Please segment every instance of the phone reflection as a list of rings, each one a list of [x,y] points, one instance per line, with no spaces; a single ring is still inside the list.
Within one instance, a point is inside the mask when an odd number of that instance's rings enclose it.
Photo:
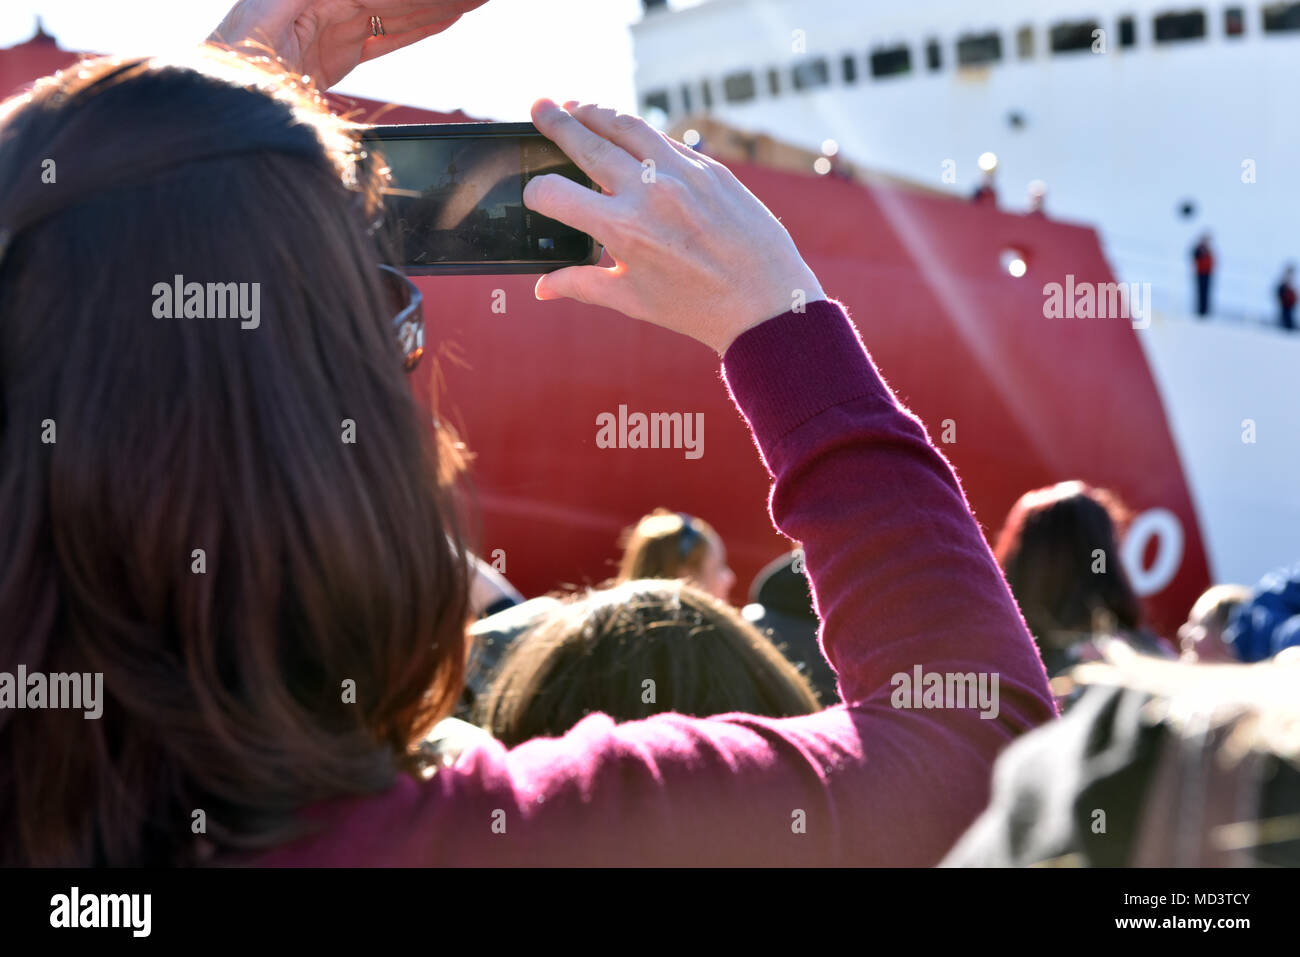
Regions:
[[[391,172],[391,184],[385,191],[385,217],[407,265],[466,262],[579,259],[585,254],[588,240],[584,235],[527,209],[522,202],[523,188],[530,177],[553,171],[572,176],[578,171],[555,146],[544,139],[515,137],[388,139],[376,144]]]

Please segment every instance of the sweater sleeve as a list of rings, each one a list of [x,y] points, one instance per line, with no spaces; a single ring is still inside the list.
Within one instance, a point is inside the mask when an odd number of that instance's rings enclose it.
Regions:
[[[843,701],[866,701],[889,685],[892,676],[922,666],[924,672],[998,672],[1003,716],[1021,730],[1055,713],[1040,707],[1051,700],[1042,665],[1006,582],[974,519],[953,470],[930,441],[921,421],[897,403],[838,304],[823,301],[810,304],[805,315],[790,313],[756,327],[737,339],[724,359],[731,394],[749,422],[774,483],[770,503],[776,527],[802,544],[822,628],[823,649],[838,673]],[[782,356],[781,369],[772,369],[774,356]]]
[[[724,377],[774,479],[769,508],[782,532],[802,543],[822,624],[821,641],[838,674],[844,704],[798,718],[773,719],[737,714],[699,720],[671,714],[617,725],[605,715],[591,715],[562,738],[533,740],[508,751],[496,741],[473,749],[425,782],[403,781],[381,812],[364,800],[345,813],[350,850],[337,862],[482,864],[932,865],[987,805],[992,762],[1012,738],[1055,715],[1050,694],[1036,650],[950,467],[929,441],[921,423],[895,401],[838,304],[818,302],[760,325],[741,335],[724,356]],[[895,677],[985,675],[994,693],[991,707],[896,694]]]

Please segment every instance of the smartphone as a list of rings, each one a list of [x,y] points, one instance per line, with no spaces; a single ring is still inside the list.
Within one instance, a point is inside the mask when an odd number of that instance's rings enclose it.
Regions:
[[[555,144],[541,135],[531,123],[469,123],[373,126],[362,134],[368,150],[379,154],[391,171],[391,180],[384,192],[384,229],[402,261],[396,264],[409,274],[486,274],[547,273],[567,266],[597,263],[603,251],[591,236],[528,209],[523,202],[524,187],[535,176],[556,173],[595,190],[596,186]]]

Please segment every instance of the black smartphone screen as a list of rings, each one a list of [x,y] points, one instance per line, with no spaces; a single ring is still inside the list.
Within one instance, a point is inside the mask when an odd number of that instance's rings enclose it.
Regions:
[[[392,174],[384,196],[384,227],[402,259],[401,265],[410,272],[543,272],[573,264],[596,262],[601,250],[588,235],[528,209],[523,202],[523,187],[535,176],[554,172],[590,187],[590,180],[553,144],[528,124],[457,124],[453,126],[407,126],[375,127],[364,135],[370,149],[379,153]]]

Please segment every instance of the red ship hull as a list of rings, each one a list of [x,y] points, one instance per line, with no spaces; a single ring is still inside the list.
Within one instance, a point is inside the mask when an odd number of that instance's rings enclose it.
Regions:
[[[1170,583],[1146,599],[1152,623],[1170,635],[1209,579],[1201,537],[1159,395],[1136,335],[1123,319],[1044,319],[1042,284],[1071,273],[1079,283],[1114,281],[1092,230],[891,186],[875,186],[738,165],[735,173],[782,218],[828,293],[844,302],[892,388],[923,420],[955,467],[978,519],[991,537],[1017,497],[1031,488],[1077,477],[1115,490],[1135,512],[1161,507],[1175,514],[1184,532],[1182,559]],[[619,530],[658,505],[702,515],[719,530],[743,588],[763,564],[790,546],[771,528],[766,509],[768,480],[745,426],[720,381],[718,359],[707,348],[655,327],[576,303],[539,303],[533,299],[531,277],[421,279],[430,311],[429,339],[446,385],[440,407],[476,454],[472,476],[482,523],[480,547],[487,556],[501,549],[509,577],[529,595],[569,582],[596,582],[613,572]],[[596,441],[600,413],[618,414],[620,404],[630,412],[703,413],[703,455],[692,460],[682,449],[601,448]],[[1029,274],[1013,279],[998,263],[1002,248],[1023,250]],[[496,289],[505,292],[505,314],[492,311]]]

